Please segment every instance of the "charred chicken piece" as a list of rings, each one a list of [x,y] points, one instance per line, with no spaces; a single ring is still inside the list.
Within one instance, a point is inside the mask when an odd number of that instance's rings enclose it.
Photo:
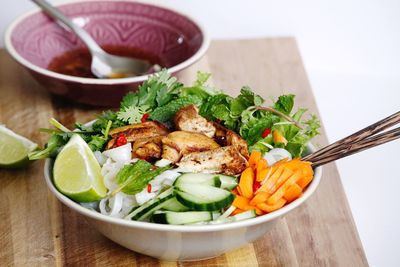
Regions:
[[[198,108],[194,105],[189,105],[179,110],[176,114],[174,120],[177,130],[199,133],[203,134],[209,137],[214,137],[216,129],[214,125],[203,117],[198,114]]]
[[[111,130],[109,134],[110,134],[112,138],[107,145],[107,149],[110,149],[116,147],[116,141],[119,136],[122,135],[126,138],[127,142],[133,142],[137,140],[137,139],[148,138],[163,135],[167,135],[169,132],[165,126],[160,123],[153,121],[147,121],[149,122],[140,123],[121,127]]]
[[[233,146],[228,146],[222,147],[207,151],[197,152],[190,153],[182,157],[182,158],[177,164],[182,171],[194,172],[217,173],[223,173],[229,175],[235,175],[241,173],[247,166],[247,161],[245,157],[240,153],[236,147],[232,145]]]
[[[174,163],[178,161],[182,156],[192,152],[200,151],[204,151],[214,149],[220,147],[213,139],[199,133],[190,132],[182,131],[175,131],[170,133],[162,139],[163,149],[162,158],[167,159]]]
[[[249,158],[248,146],[246,141],[239,135],[233,131],[227,128],[216,122],[213,122],[213,126],[214,125],[216,129],[215,136],[215,141],[222,146],[231,146],[229,145],[235,146],[238,150],[244,157]]]
[[[161,158],[162,150],[162,141],[163,136],[155,136],[157,137],[143,138],[138,139],[134,142],[132,150],[133,156],[144,160],[150,161],[154,160],[159,159]]]

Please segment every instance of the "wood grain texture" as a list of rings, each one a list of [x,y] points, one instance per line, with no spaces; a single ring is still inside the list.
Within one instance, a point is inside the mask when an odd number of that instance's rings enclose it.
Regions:
[[[43,162],[37,162],[22,170],[0,170],[0,266],[173,266],[353,266],[368,266],[351,214],[336,167],[332,164],[325,167],[321,183],[315,194],[303,205],[278,222],[275,228],[256,242],[213,259],[196,262],[163,262],[130,251],[110,241],[91,228],[81,216],[58,202],[47,189],[42,174]],[[283,93],[293,93],[297,95],[296,102],[299,106],[306,106],[313,112],[318,113],[315,101],[294,39],[290,38],[265,39],[232,41],[214,41],[205,57],[200,61],[180,75],[183,82],[192,82],[198,69],[213,72],[212,83],[232,94],[239,93],[241,85],[247,85],[263,96],[277,96]],[[72,126],[74,121],[84,122],[93,119],[98,110],[66,103],[61,99],[50,96],[4,52],[0,51],[0,122],[19,133],[43,144],[46,138],[38,133],[38,127],[49,127],[48,119],[54,116],[67,126]],[[323,132],[316,142],[322,146],[327,143]]]

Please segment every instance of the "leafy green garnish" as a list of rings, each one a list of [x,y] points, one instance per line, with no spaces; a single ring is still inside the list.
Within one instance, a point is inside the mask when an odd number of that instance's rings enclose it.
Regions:
[[[113,195],[121,191],[127,194],[133,195],[143,190],[152,179],[161,173],[169,169],[169,166],[153,169],[154,167],[148,162],[143,160],[139,160],[132,164],[126,165],[119,171],[116,177],[116,182],[118,183],[119,187],[110,194]]]
[[[129,124],[140,123],[143,116],[143,115],[149,111],[148,106],[144,105],[140,106],[130,106],[121,111],[120,110],[117,114],[117,117],[119,120],[127,122]]]
[[[206,84],[210,77],[209,73],[198,72],[196,81],[190,86],[185,86],[172,76],[165,69],[160,72],[152,75],[138,88],[137,92],[130,92],[122,99],[119,110],[103,112],[92,125],[84,125],[76,123],[77,132],[85,140],[93,151],[102,151],[110,137],[108,133],[112,129],[129,124],[139,123],[145,113],[149,114],[148,119],[171,125],[172,119],[178,110],[188,105],[195,104],[199,109],[199,114],[210,121],[217,121],[239,134],[247,141],[250,150],[254,149],[266,152],[275,147],[285,147],[294,157],[300,156],[309,140],[319,133],[320,122],[313,114],[308,120],[301,119],[307,110],[301,108],[294,112],[294,95],[290,94],[281,96],[268,107],[264,106],[264,99],[255,93],[247,86],[242,87],[238,96],[232,97]],[[36,159],[55,156],[63,145],[68,141],[71,135],[68,129],[55,120],[51,121],[57,129],[53,130],[46,130],[51,136],[48,143],[44,149],[31,153],[31,158]],[[273,130],[279,130],[288,142],[286,146],[281,143],[275,144],[272,137]],[[269,128],[271,133],[267,136],[263,133]]]
[[[274,109],[279,111],[287,115],[289,115],[293,108],[294,104],[294,97],[296,97],[292,94],[288,94],[290,95],[283,95],[278,98],[274,105]]]
[[[43,149],[41,150],[36,150],[28,154],[29,160],[36,160],[55,157],[62,148],[68,141],[71,136],[70,134],[66,133],[55,133],[50,136],[50,137],[47,143]]]
[[[171,101],[167,104],[161,107],[158,107],[151,112],[149,118],[150,119],[155,120],[161,122],[166,122],[171,119],[173,118],[173,117],[179,109],[192,104],[198,104],[202,100],[194,96],[188,97],[190,96],[187,97],[182,97]]]

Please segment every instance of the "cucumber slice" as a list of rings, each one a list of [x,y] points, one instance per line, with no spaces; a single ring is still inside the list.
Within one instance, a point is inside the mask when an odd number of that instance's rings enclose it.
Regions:
[[[212,212],[204,211],[188,211],[184,212],[162,211],[156,211],[153,215],[152,217],[152,221],[157,223],[178,225],[189,224],[200,222],[211,221],[213,218],[213,214]]]
[[[186,183],[177,185],[175,190],[176,198],[180,203],[189,208],[198,211],[214,211],[222,209],[228,206],[232,203],[234,199],[234,195],[229,191],[211,186],[200,184],[193,184]]]
[[[164,205],[166,201],[174,197],[174,192],[173,188],[171,188],[161,193],[160,195],[153,199],[148,201],[139,207],[134,210],[129,214],[125,217],[125,219],[136,220],[143,220],[147,218],[156,210],[161,209],[163,204]]]
[[[220,174],[218,174],[218,176],[221,182],[220,188],[231,190],[233,190],[238,184],[238,182],[237,177],[224,175]]]
[[[218,176],[218,175],[211,174],[195,173],[185,173],[187,174],[183,174],[177,178],[174,184],[174,186],[178,186],[181,184],[188,184],[186,183],[195,184],[200,184],[212,186],[216,187],[220,187],[221,183],[221,181]]]
[[[214,221],[210,222],[210,224],[218,224],[234,222],[244,220],[250,219],[256,217],[257,215],[255,211],[256,210],[250,210],[238,214],[231,217],[224,218],[220,218]]]
[[[171,198],[173,199],[168,200],[162,208],[164,210],[170,211],[181,212],[188,211],[189,209],[189,208],[181,204],[176,198]]]

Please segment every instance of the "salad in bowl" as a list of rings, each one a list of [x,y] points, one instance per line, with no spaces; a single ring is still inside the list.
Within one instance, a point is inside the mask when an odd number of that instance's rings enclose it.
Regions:
[[[177,225],[208,225],[229,223],[249,219],[276,211],[300,197],[314,177],[314,171],[310,162],[302,161],[301,157],[306,151],[308,142],[318,134],[319,121],[313,114],[303,119],[306,109],[300,108],[293,112],[295,95],[281,95],[268,108],[263,97],[253,93],[249,87],[243,87],[237,97],[230,96],[208,85],[209,74],[199,72],[197,79],[192,86],[185,86],[164,70],[152,76],[140,86],[137,92],[128,93],[123,99],[118,111],[106,111],[88,124],[75,123],[76,129],[71,131],[56,120],[50,119],[56,129],[41,129],[51,135],[45,147],[30,154],[30,159],[53,158],[52,181],[58,191],[83,207],[104,215],[124,220]]]
[[[243,87],[238,96],[231,96],[206,84],[210,74],[200,73],[192,86],[185,86],[164,71],[152,76],[140,86],[138,92],[126,94],[118,110],[102,112],[95,120],[85,124],[75,123],[75,130],[70,130],[54,119],[49,120],[55,128],[40,130],[51,135],[44,148],[36,150],[29,155],[32,160],[47,158],[44,167],[44,175],[49,189],[63,204],[82,215],[92,227],[113,241],[131,250],[163,260],[196,260],[214,257],[254,241],[271,229],[280,218],[302,204],[315,192],[321,178],[321,167],[314,168],[310,163],[302,160],[303,156],[315,148],[308,142],[318,133],[319,121],[315,116],[306,114],[306,109],[294,108],[294,95],[283,95],[271,101],[266,101],[247,87]]]

